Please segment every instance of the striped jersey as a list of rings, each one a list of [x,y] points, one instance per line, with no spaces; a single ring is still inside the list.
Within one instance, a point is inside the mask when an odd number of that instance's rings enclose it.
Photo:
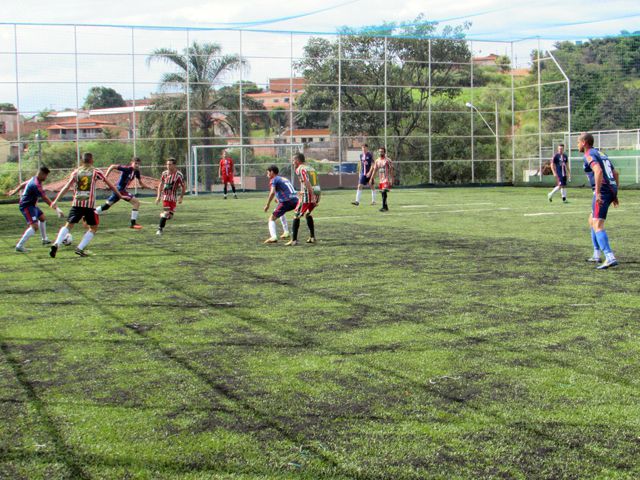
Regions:
[[[91,209],[95,208],[95,192],[98,180],[106,181],[103,172],[91,166],[87,167],[81,167],[75,170],[72,174],[72,185],[74,185],[74,195],[72,205],[72,207],[91,208]]]
[[[40,181],[37,176],[33,176],[29,181],[24,189],[19,202],[19,207],[35,206],[37,203],[39,198],[45,194],[44,190]]]
[[[382,158],[378,158],[376,161],[376,165],[378,168],[379,182],[382,183],[387,182],[391,182],[392,166],[392,161],[387,157]]]
[[[317,177],[317,173],[313,167],[305,164],[300,164],[296,170],[296,174],[300,183],[300,188],[303,193],[303,203],[310,203],[317,202],[317,197],[319,197],[321,192]],[[306,180],[308,180],[312,188],[313,192],[307,192]]]
[[[162,200],[173,202],[177,201],[177,195],[178,187],[185,191],[185,183],[183,175],[180,171],[176,170],[173,174],[168,169],[162,173],[161,179],[162,189]]]
[[[220,160],[219,166],[220,168],[220,176],[232,177],[234,174],[234,163],[231,157],[225,157]]]

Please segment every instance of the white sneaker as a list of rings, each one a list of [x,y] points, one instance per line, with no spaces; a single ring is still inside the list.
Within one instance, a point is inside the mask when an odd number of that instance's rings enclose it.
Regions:
[[[162,236],[163,233],[162,230],[158,229],[156,233],[157,236]]]
[[[27,249],[23,246],[16,245],[18,246],[15,247],[15,251],[21,253],[27,253]]]

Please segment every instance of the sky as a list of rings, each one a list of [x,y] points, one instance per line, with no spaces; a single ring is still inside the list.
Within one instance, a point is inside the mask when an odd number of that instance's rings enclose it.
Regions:
[[[516,41],[514,51],[517,63],[528,61],[530,51],[538,46],[549,49],[557,40],[580,40],[640,29],[640,3],[636,0],[564,0],[540,0],[536,2],[519,0],[469,0],[454,2],[419,0],[335,0],[287,2],[272,0],[108,0],[59,0],[52,2],[37,0],[4,1],[0,14],[0,101],[19,102],[21,111],[37,111],[47,108],[73,107],[84,98],[86,91],[75,92],[75,79],[74,38],[72,27],[19,27],[15,38],[12,23],[99,25],[130,25],[150,27],[186,27],[196,29],[238,29],[282,32],[333,33],[342,26],[365,28],[388,22],[410,22],[420,14],[442,26],[471,23],[465,34],[472,41],[475,55],[510,54],[510,43],[485,43],[485,39],[505,42]],[[165,66],[147,64],[148,53],[155,48],[166,47],[182,50],[185,45],[185,31],[136,31],[134,40],[137,57],[133,65],[125,58],[132,48],[131,32],[124,29],[112,29],[80,27],[77,34],[78,50],[86,53],[80,57],[77,78],[83,91],[89,84],[112,86],[126,98],[145,96],[154,91]],[[243,55],[252,55],[252,70],[243,77],[265,85],[270,76],[289,76],[289,60],[260,60],[261,55],[299,55],[308,36],[242,32]],[[189,40],[216,41],[228,53],[239,49],[238,33],[234,31],[193,31],[189,35]],[[19,57],[17,70],[21,85],[16,89],[16,66],[12,55],[16,39],[19,52],[31,52]],[[135,85],[120,85],[132,79],[135,74]],[[120,57],[105,54],[122,53]]]

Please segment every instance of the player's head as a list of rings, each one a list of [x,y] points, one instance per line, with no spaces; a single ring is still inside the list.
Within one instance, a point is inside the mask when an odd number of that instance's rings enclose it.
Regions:
[[[363,152],[366,153],[368,150],[368,146],[367,144],[363,144],[362,147],[361,146]]]
[[[593,147],[594,143],[594,138],[592,134],[585,132],[580,135],[580,136],[578,140],[578,148],[580,152],[584,152]]]
[[[279,174],[279,168],[275,165],[270,165],[267,169],[267,175],[269,179],[272,179]]]
[[[301,164],[305,163],[306,160],[304,154],[302,153],[295,153],[292,158],[292,162],[296,167],[300,165]]]
[[[222,158],[228,158],[230,157],[230,153],[229,153],[228,149],[223,149],[221,154],[222,156]]]
[[[93,164],[93,157],[92,153],[88,152],[85,152],[83,155],[83,163],[87,164],[88,165]]]
[[[380,147],[378,150],[378,152],[381,158],[384,158],[386,155],[386,148],[384,147]]]
[[[133,156],[131,162],[131,166],[133,166],[136,170],[140,168],[141,163],[141,159],[139,157],[135,156]]]
[[[557,148],[557,149],[559,153],[563,153],[564,151],[565,145],[563,144],[559,144]]]
[[[41,166],[38,171],[37,176],[37,177],[41,182],[45,180],[50,172],[50,170],[45,166]]]
[[[169,171],[174,172],[177,170],[176,158],[171,157],[166,160],[166,166]]]

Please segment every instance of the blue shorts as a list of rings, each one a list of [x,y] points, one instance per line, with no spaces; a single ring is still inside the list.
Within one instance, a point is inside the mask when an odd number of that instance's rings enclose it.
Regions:
[[[298,200],[297,198],[291,199],[284,202],[280,202],[272,214],[273,214],[274,218],[279,218],[289,211],[295,210],[298,204]]]
[[[556,176],[558,186],[565,187],[567,184],[567,176]]]
[[[617,198],[617,188],[615,188],[610,186],[602,185],[601,195],[602,204],[597,204],[595,195],[593,196],[592,207],[592,217],[595,219],[606,219],[609,207],[613,201]]]
[[[368,185],[369,183],[370,178],[363,174],[360,174],[359,179],[359,185]]]
[[[35,205],[29,205],[25,206],[18,207],[29,225],[33,224],[37,222],[39,217],[43,215],[43,212]]]
[[[121,199],[114,192],[108,197],[107,202],[111,205],[112,205],[116,203]],[[123,199],[127,201],[134,197],[132,196],[134,195],[130,194],[127,190],[119,190],[120,195],[124,198]]]

